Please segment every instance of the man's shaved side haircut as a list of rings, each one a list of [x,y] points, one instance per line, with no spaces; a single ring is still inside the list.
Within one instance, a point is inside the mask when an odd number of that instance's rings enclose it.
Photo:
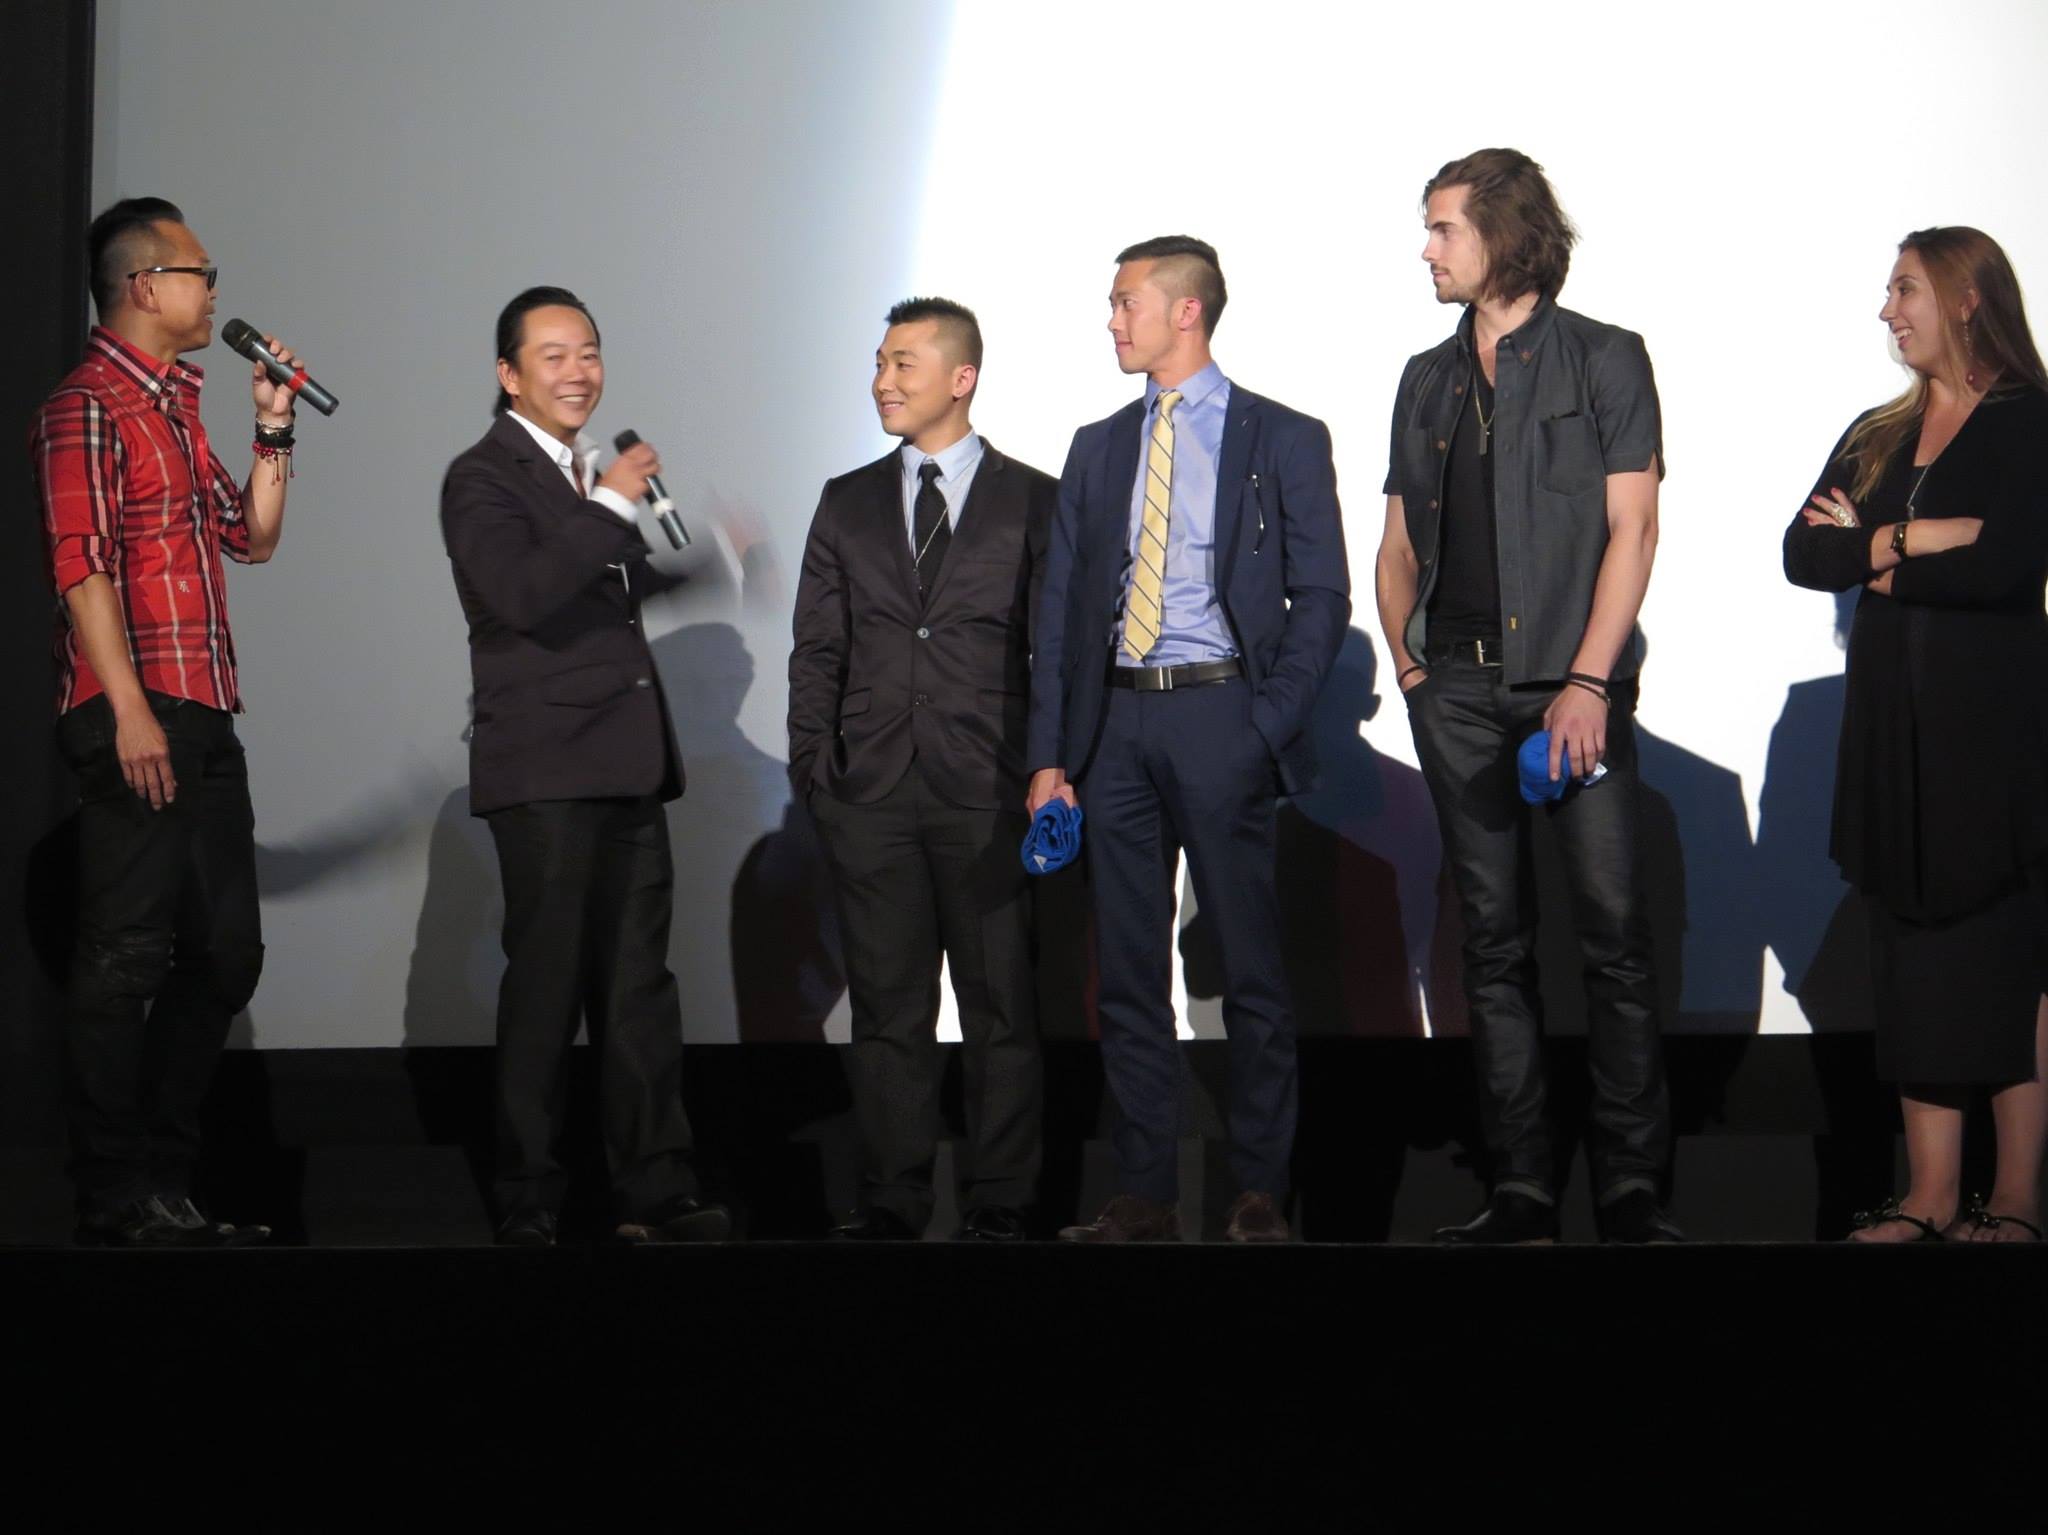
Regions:
[[[1155,260],[1154,279],[1172,299],[1195,297],[1200,303],[1205,336],[1212,336],[1227,301],[1227,291],[1217,252],[1209,243],[1184,234],[1157,237],[1127,247],[1115,258],[1119,264],[1143,260]]]
[[[911,297],[896,303],[887,313],[886,324],[892,326],[928,320],[936,320],[942,348],[956,366],[963,363],[980,369],[983,355],[983,342],[976,315],[963,304],[941,297]]]
[[[127,198],[108,207],[93,220],[88,233],[89,283],[96,311],[103,322],[123,297],[128,273],[159,264],[158,253],[164,242],[155,226],[161,222],[184,223],[184,215],[178,206],[160,197]]]

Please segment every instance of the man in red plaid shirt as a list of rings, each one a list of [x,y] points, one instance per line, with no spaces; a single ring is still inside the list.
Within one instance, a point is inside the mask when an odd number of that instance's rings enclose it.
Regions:
[[[83,360],[35,415],[30,435],[60,606],[58,738],[80,781],[79,923],[66,1022],[67,1107],[81,1242],[131,1246],[239,1246],[263,1239],[268,1228],[213,1223],[192,1202],[199,1108],[232,1018],[253,995],[262,957],[246,764],[231,721],[240,708],[222,561],[266,562],[279,542],[292,446],[294,394],[254,368],[255,460],[246,485],[238,486],[212,451],[198,408],[203,371],[178,359],[210,343],[217,270],[176,206],[159,199],[128,199],[103,212],[90,229],[91,287],[99,319]]]

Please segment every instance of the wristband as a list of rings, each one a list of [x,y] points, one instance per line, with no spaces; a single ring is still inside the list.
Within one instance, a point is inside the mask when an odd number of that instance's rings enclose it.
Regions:
[[[1609,685],[1611,679],[1578,672],[1566,672],[1567,680],[1589,685],[1604,691]]]
[[[1397,675],[1397,687],[1410,674],[1418,671],[1426,673],[1430,670],[1427,665],[1420,663],[1412,663]]]
[[[1605,690],[1581,678],[1576,674],[1570,674],[1567,678],[1567,685],[1587,691],[1593,694],[1603,702],[1611,705],[1611,700]]]
[[[1906,545],[1907,532],[1909,524],[1904,521],[1894,524],[1890,545],[1891,552],[1903,560],[1909,557]]]

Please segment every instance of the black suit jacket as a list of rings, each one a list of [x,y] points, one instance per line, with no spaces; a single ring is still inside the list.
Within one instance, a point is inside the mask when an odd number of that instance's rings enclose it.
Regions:
[[[891,791],[916,756],[943,797],[965,808],[1021,810],[1025,792],[1024,753],[1030,668],[1031,627],[1058,485],[1049,475],[1000,454],[987,442],[928,602],[920,605],[904,510],[899,452],[826,483],[810,532],[797,594],[788,693],[791,780],[800,798],[815,785],[850,803],[870,803]]]
[[[682,771],[665,700],[638,614],[647,547],[638,529],[601,504],[580,499],[521,424],[502,416],[482,439],[452,462],[443,484],[441,514],[444,539],[469,629],[474,695],[470,798],[473,815],[532,801],[655,795],[671,800],[682,793]],[[632,571],[633,591],[612,566],[622,562]]]

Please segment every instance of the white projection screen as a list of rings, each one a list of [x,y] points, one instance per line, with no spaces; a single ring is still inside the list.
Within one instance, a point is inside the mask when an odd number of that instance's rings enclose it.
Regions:
[[[2048,221],[2032,156],[2048,138],[2048,10],[2021,0],[1693,6],[979,4],[457,0],[101,0],[94,202],[147,193],[179,201],[222,270],[219,309],[280,333],[344,401],[335,419],[308,419],[279,558],[230,578],[265,895],[266,975],[241,1041],[267,1047],[488,1043],[498,967],[496,870],[487,833],[465,813],[467,650],[435,516],[443,467],[487,427],[495,312],[533,282],[576,289],[603,326],[609,380],[597,430],[633,426],[664,451],[670,484],[710,560],[648,615],[692,783],[673,815],[678,895],[673,951],[691,1040],[846,1037],[814,845],[787,812],[783,686],[795,568],[821,481],[885,451],[865,391],[884,310],[908,293],[945,293],[979,311],[988,349],[975,423],[1007,452],[1056,473],[1073,430],[1131,397],[1102,331],[1114,252],[1147,235],[1189,231],[1218,246],[1232,293],[1216,350],[1231,377],[1330,422],[1345,496],[1356,626],[1321,712],[1325,784],[1282,812],[1282,876],[1311,974],[1300,1004],[1309,1031],[1410,1034],[1463,1028],[1430,812],[1370,605],[1390,409],[1402,361],[1450,330],[1420,264],[1419,188],[1441,162],[1481,145],[1513,144],[1545,164],[1583,237],[1562,302],[1645,336],[1661,390],[1669,466],[1640,716],[1670,1029],[1783,1032],[1856,1025],[1854,921],[1824,851],[1841,668],[1835,603],[1784,583],[1779,536],[1845,422],[1902,385],[1875,314],[1898,237],[1930,223],[1975,223],[2002,242],[2039,304],[2048,278]],[[215,345],[205,417],[232,465],[247,430],[240,361]],[[1220,1029],[1195,942],[1185,943],[1184,1032]]]

